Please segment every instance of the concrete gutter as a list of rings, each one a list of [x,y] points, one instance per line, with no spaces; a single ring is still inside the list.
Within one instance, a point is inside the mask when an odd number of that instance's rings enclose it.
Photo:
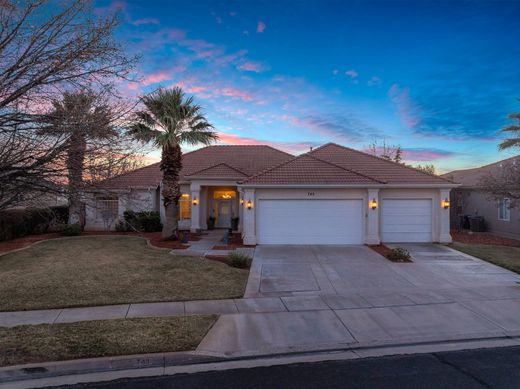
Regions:
[[[416,354],[460,350],[520,346],[520,336],[430,343],[425,342],[395,345],[365,346],[358,343],[355,347],[302,352],[260,355],[254,357],[226,358],[203,355],[195,352],[187,352],[148,354],[75,360],[11,366],[0,368],[0,386],[5,389],[34,388],[46,386],[73,385],[82,383],[111,381],[119,379],[195,373],[210,371],[219,371],[242,368],[247,368],[338,360],[369,358],[393,355]]]

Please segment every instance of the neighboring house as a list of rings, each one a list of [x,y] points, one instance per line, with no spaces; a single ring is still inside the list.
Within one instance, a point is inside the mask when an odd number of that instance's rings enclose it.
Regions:
[[[462,185],[451,193],[452,208],[450,214],[451,224],[452,228],[460,228],[459,215],[482,216],[484,220],[487,231],[505,237],[520,239],[520,210],[509,207],[509,198],[504,198],[497,200],[490,199],[488,194],[482,191],[479,185],[480,177],[498,172],[504,164],[511,163],[520,163],[520,156],[516,156],[511,158],[477,168],[452,171],[442,176]]]
[[[180,178],[182,194],[179,210],[179,228],[195,231],[207,229],[209,217],[214,217],[216,228],[230,228],[232,218],[239,218],[238,228],[246,244],[377,244],[381,242],[450,242],[448,201],[450,190],[458,185],[452,181],[332,143],[330,143],[296,157],[268,146],[210,146],[185,154]],[[141,210],[158,210],[164,218],[160,188],[162,175],[158,163],[105,181],[97,192],[90,193],[86,229],[104,228],[102,215],[111,212],[114,219],[120,218],[126,209]]]

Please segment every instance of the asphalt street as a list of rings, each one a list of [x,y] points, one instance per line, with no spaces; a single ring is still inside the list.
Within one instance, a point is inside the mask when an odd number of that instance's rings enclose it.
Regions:
[[[397,388],[401,389],[412,388],[428,389],[455,388],[477,388],[520,389],[520,347],[501,348],[382,357],[364,359],[324,362],[208,372],[185,375],[165,376],[116,381],[76,386],[83,388],[102,388],[106,389],[127,388],[133,389],[150,388],[322,388]]]

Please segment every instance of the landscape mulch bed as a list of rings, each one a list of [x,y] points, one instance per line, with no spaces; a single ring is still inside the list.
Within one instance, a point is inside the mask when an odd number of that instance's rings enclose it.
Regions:
[[[370,248],[387,259],[393,262],[400,263],[410,263],[414,261],[408,260],[393,260],[388,257],[389,252],[390,254],[391,249],[385,245],[384,244],[381,244],[377,245],[368,245],[369,249]]]
[[[178,249],[185,249],[189,248],[189,244],[184,244],[180,241],[164,240],[161,235],[161,232],[143,232],[145,233],[135,232],[107,231],[84,231],[80,236],[109,235],[138,236],[149,240],[151,245],[159,248]],[[65,237],[57,232],[52,233],[48,233],[28,236],[0,242],[0,254],[23,248],[31,245],[37,242],[50,239]],[[194,234],[190,234],[189,241],[197,241],[201,239]]]
[[[513,247],[520,247],[520,240],[506,238],[495,235],[489,233],[481,232],[476,232],[470,233],[467,231],[451,231],[451,235],[454,242],[469,244],[496,245],[508,246]]]

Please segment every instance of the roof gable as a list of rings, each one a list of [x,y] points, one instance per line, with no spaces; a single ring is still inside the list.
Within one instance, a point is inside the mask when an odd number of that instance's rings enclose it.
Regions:
[[[242,184],[279,185],[343,185],[347,184],[351,185],[360,184],[381,184],[378,181],[328,162],[316,158],[308,154],[304,154],[289,161],[269,169],[245,180],[241,182]]]
[[[210,167],[203,169],[199,171],[188,174],[184,177],[196,177],[219,178],[238,178],[242,179],[248,176],[246,174],[224,163],[220,163],[220,164]]]
[[[414,168],[378,157],[356,150],[332,143],[328,143],[309,152],[309,154],[315,157],[335,164],[342,167],[381,181],[391,184],[453,184],[450,180],[437,176],[426,173]]]

